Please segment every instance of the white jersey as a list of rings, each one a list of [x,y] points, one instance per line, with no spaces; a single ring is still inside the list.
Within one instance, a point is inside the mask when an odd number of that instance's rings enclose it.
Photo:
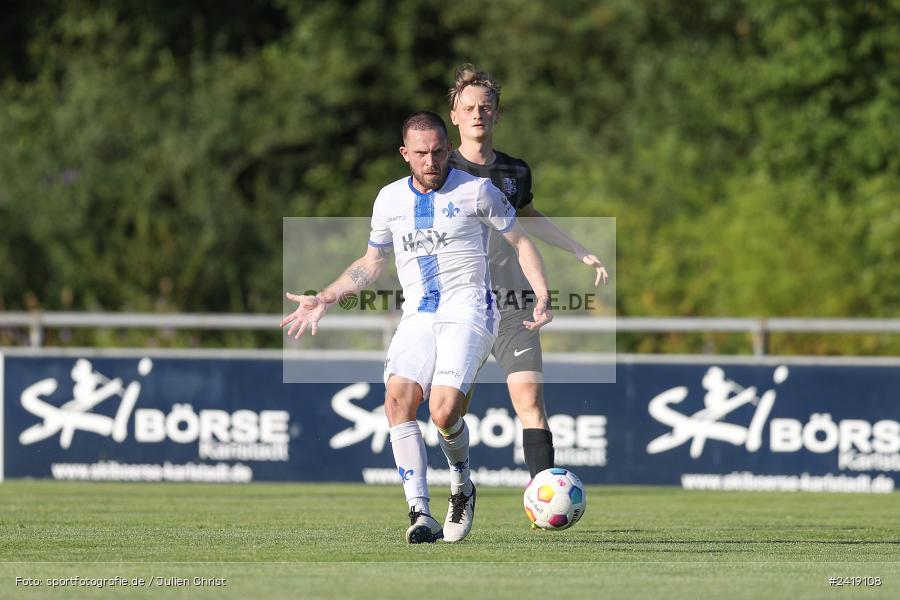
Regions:
[[[394,248],[397,270],[404,297],[403,309],[404,317],[421,312],[431,312],[448,321],[482,326],[490,332],[496,332],[498,315],[492,292],[487,259],[489,227],[503,233],[511,228],[515,220],[515,210],[506,199],[505,195],[487,179],[473,176],[461,170],[451,169],[441,189],[422,193],[414,188],[410,176],[383,187],[374,203],[369,246]]]

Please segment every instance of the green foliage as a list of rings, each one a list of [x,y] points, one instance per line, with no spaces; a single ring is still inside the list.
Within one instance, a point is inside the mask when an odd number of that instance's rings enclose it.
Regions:
[[[893,133],[900,111],[900,4],[872,2],[607,0],[565,2],[400,0],[389,10],[378,0],[327,2],[263,0],[173,5],[88,0],[13,5],[0,33],[0,285],[0,309],[277,312],[280,308],[282,216],[366,216],[379,188],[407,171],[397,154],[400,121],[415,109],[447,110],[445,96],[455,65],[469,60],[497,75],[504,87],[497,147],[527,159],[534,169],[536,205],[552,216],[616,216],[618,235],[618,311],[623,315],[900,317],[900,137]],[[843,346],[818,342],[794,350],[834,352]],[[649,349],[692,346],[678,340]],[[627,337],[624,349],[648,349]]]

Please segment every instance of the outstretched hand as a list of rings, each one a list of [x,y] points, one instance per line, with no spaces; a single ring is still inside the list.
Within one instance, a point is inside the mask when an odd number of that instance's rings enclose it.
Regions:
[[[585,251],[577,254],[578,259],[586,265],[595,269],[596,271],[595,287],[599,286],[601,282],[605,285],[608,283],[609,275],[605,267],[598,257]]]
[[[537,301],[533,313],[534,321],[523,321],[525,328],[531,330],[538,330],[543,326],[551,322],[553,318],[552,312],[550,308],[550,300],[548,296],[542,296]]]
[[[291,325],[286,334],[297,339],[309,328],[313,337],[317,332],[317,323],[323,316],[330,304],[334,303],[335,299],[332,294],[325,292],[315,296],[307,295],[299,295],[288,292],[285,298],[298,303],[298,307],[281,321],[280,328]]]

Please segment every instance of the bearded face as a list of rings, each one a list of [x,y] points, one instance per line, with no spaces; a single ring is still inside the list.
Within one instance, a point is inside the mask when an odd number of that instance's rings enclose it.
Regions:
[[[442,131],[434,129],[419,130],[409,129],[404,141],[405,145],[400,149],[401,153],[409,166],[417,188],[422,192],[439,189],[446,179],[448,171],[449,143]]]

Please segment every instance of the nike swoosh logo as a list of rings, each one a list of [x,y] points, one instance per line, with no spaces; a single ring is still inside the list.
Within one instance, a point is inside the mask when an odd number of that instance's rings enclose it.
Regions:
[[[520,351],[517,349],[514,350],[514,357],[517,357],[533,349],[533,347],[530,347]]]

